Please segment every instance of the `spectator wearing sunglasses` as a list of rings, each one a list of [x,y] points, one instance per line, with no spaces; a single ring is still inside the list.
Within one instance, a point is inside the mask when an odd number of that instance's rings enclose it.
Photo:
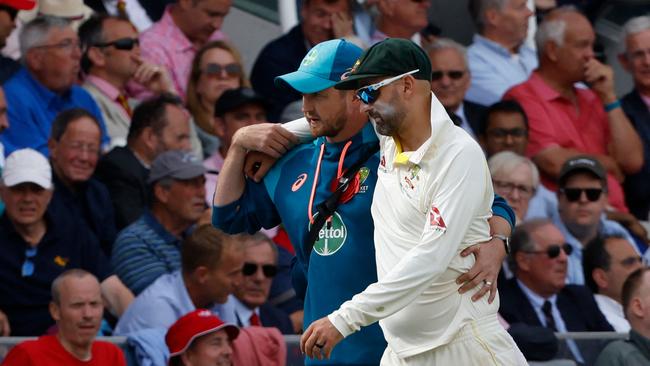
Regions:
[[[54,279],[68,269],[81,268],[95,275],[100,282],[101,290],[108,309],[114,315],[119,317],[132,301],[133,295],[116,276],[112,274],[107,260],[95,238],[87,228],[66,216],[48,209],[53,192],[53,187],[50,164],[43,155],[31,149],[21,149],[8,156],[0,185],[0,195],[6,206],[5,212],[0,219],[0,245],[3,254],[0,258],[0,309],[9,318],[10,328],[0,326],[0,330],[15,336],[35,336],[44,334],[54,323],[48,311],[50,299],[50,285]]]
[[[432,74],[431,89],[446,110],[453,122],[471,135],[474,139],[478,139],[478,134],[481,129],[486,108],[478,104],[465,100],[465,96],[470,84],[470,75],[467,65],[467,52],[465,47],[450,39],[444,38],[438,38],[426,47],[432,67]]]
[[[36,5],[36,0],[0,0],[0,49],[4,48],[8,37],[16,27],[16,17],[19,10],[32,10]],[[0,85],[20,69],[20,64],[15,60],[0,53]]]
[[[222,94],[227,90],[250,86],[243,69],[241,57],[235,47],[224,41],[212,41],[201,48],[197,53],[193,61],[187,88],[186,100],[188,109],[193,117],[193,124],[196,128],[203,152],[202,158],[207,158],[213,155],[221,145],[220,139],[216,134],[214,117],[220,112],[214,108]]]
[[[577,156],[568,160],[563,166],[559,177],[558,210],[551,218],[554,224],[560,229],[568,244],[572,246],[572,253],[569,257],[567,283],[585,285],[585,279],[582,266],[582,251],[587,244],[599,235],[619,235],[624,237],[631,243],[635,243],[634,239],[619,223],[606,219],[606,213],[608,189],[607,173],[599,161],[589,156]]]
[[[557,181],[562,166],[566,160],[575,156],[588,154],[600,161],[608,172],[607,195],[609,204],[617,211],[628,213],[621,183],[625,175],[637,172],[643,165],[643,148],[640,138],[623,111],[614,91],[614,77],[611,67],[603,64],[594,57],[593,46],[595,39],[594,30],[586,17],[572,8],[563,7],[551,11],[540,25],[536,37],[540,67],[524,82],[512,88],[504,95],[504,99],[516,99],[525,110],[529,120],[529,142],[526,153],[536,164],[540,170],[543,184],[552,191],[557,191]],[[590,88],[575,88],[577,82],[585,82]]]
[[[528,20],[534,13],[528,8],[526,0],[469,0],[469,12],[478,30],[473,38],[473,42],[468,49],[469,68],[472,76],[471,85],[467,93],[466,99],[484,106],[489,106],[499,101],[505,92],[511,87],[527,80],[532,71],[536,68],[538,63],[535,51],[525,44],[528,27]]]
[[[138,33],[134,27],[128,20],[114,16],[102,15],[93,16],[81,25],[78,31],[82,49],[81,68],[86,77],[83,86],[93,97],[98,104],[104,118],[111,141],[111,147],[125,145],[133,109],[138,101],[129,97],[126,87],[130,81],[139,83],[155,95],[165,92],[175,92],[166,70],[162,68],[141,60]]]
[[[182,264],[180,270],[160,276],[136,298],[125,314],[120,319],[115,329],[115,334],[124,335],[145,329],[158,328],[168,328],[182,316],[198,308],[210,309],[225,322],[237,323],[232,303],[228,301],[229,297],[241,283],[244,260],[244,249],[241,244],[242,237],[228,235],[207,224],[199,227],[183,241],[181,258]]]
[[[26,25],[21,32],[20,42],[25,66],[3,85],[7,102],[11,107],[8,112],[11,126],[0,138],[8,153],[21,148],[30,147],[48,156],[47,141],[52,122],[58,113],[64,110],[77,107],[85,109],[99,121],[102,133],[101,151],[108,147],[109,140],[101,112],[91,95],[82,88],[76,85],[80,64],[81,54],[77,35],[66,19],[44,16],[37,18]]]
[[[276,244],[262,233],[257,233],[251,236],[244,236],[241,243],[245,248],[244,264],[242,269],[243,279],[240,285],[235,288],[232,299],[237,319],[237,324],[241,327],[256,326],[273,327],[277,328],[284,334],[294,334],[293,325],[288,315],[268,302],[272,282],[278,271],[277,263],[278,259],[278,250]]]
[[[627,333],[630,329],[630,325],[625,316],[622,304],[622,298],[623,284],[630,274],[640,268],[644,267],[643,259],[636,250],[634,245],[621,236],[611,235],[603,237],[599,235],[587,244],[583,251],[583,266],[586,283],[593,293],[599,308],[616,331],[620,333]]]
[[[511,242],[511,251],[508,258],[509,266],[514,272],[515,277],[499,284],[499,290],[501,299],[499,312],[509,324],[524,323],[530,326],[541,326],[556,332],[612,331],[613,329],[598,308],[593,296],[586,286],[566,284],[569,257],[574,247],[567,244],[561,231],[547,219],[534,219],[519,226],[515,229]],[[571,358],[579,364],[592,364],[602,346],[599,342],[581,341],[560,341],[556,358]]]

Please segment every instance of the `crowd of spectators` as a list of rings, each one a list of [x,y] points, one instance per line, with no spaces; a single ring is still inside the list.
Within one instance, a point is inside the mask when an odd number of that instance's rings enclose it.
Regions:
[[[281,225],[257,233],[228,235],[209,225],[213,193],[232,139],[238,128],[264,122],[286,122],[303,116],[302,95],[275,86],[274,79],[319,56],[312,47],[327,40],[343,38],[365,48],[389,37],[410,39],[427,51],[432,67],[431,89],[456,125],[475,139],[484,148],[495,192],[506,199],[518,218],[509,254],[499,278],[500,316],[529,360],[570,359],[579,364],[617,365],[650,363],[650,284],[647,222],[650,205],[650,16],[636,16],[625,23],[620,39],[619,62],[633,78],[634,89],[622,97],[614,94],[614,70],[594,56],[596,36],[591,22],[595,1],[469,0],[468,14],[478,29],[468,47],[440,35],[427,18],[431,0],[299,0],[299,24],[262,47],[248,80],[238,48],[221,28],[232,6],[232,0],[0,0],[0,192],[0,336],[40,336],[15,347],[4,357],[3,365],[57,364],[124,365],[127,359],[147,364],[193,365],[205,362],[228,365],[283,365],[287,352],[281,335],[302,332],[302,301],[291,285],[292,248]],[[614,331],[630,334],[627,342],[557,340],[555,332]],[[134,351],[125,358],[119,348],[95,339],[96,335],[126,335]],[[529,338],[530,329],[537,329],[539,340]]]

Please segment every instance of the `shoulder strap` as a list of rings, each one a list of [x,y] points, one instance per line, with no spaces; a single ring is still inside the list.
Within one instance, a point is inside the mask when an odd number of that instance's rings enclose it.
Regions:
[[[308,265],[311,251],[321,229],[327,220],[336,210],[339,204],[339,199],[348,186],[353,177],[367,160],[379,150],[379,143],[374,143],[367,147],[358,160],[353,165],[348,168],[338,181],[337,187],[333,193],[326,199],[317,205],[317,215],[308,234],[307,241],[303,247],[305,262],[305,272]]]

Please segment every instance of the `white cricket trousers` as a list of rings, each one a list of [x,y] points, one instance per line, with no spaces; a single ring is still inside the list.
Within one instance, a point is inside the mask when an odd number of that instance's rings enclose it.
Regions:
[[[388,346],[383,354],[380,365],[385,366],[433,366],[437,365],[446,366],[471,366],[475,365],[484,366],[519,366],[528,364],[512,338],[498,321],[496,315],[474,321],[463,326],[451,342],[426,352],[405,358],[399,358]]]

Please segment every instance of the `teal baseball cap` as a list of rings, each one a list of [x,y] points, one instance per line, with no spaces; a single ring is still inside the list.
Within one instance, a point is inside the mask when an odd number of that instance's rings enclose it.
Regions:
[[[331,87],[341,80],[341,76],[350,70],[363,51],[362,49],[350,42],[340,39],[336,39],[323,42],[318,44],[311,49],[303,59],[297,71],[282,75],[275,78],[274,82],[277,87],[282,88],[290,88],[302,94],[309,94],[321,91]]]

